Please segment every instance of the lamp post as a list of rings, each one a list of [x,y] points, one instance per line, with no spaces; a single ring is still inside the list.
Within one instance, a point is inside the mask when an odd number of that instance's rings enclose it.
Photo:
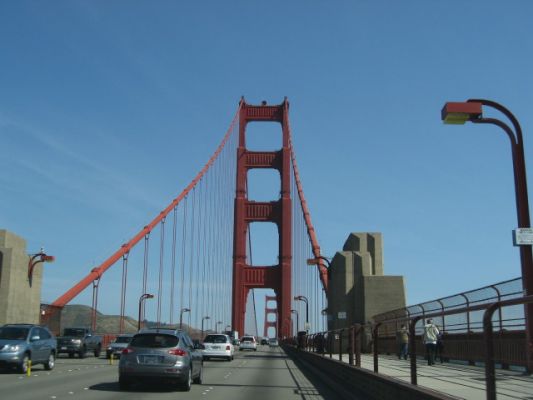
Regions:
[[[442,119],[445,123],[454,124],[463,124],[468,121],[473,123],[492,124],[501,128],[509,137],[511,144],[515,189],[516,206],[517,210],[518,229],[515,233],[517,240],[520,232],[528,234],[524,242],[516,241],[520,252],[522,283],[525,295],[533,295],[533,258],[531,246],[531,231],[524,152],[522,131],[517,119],[510,111],[503,106],[493,101],[481,99],[470,99],[465,102],[449,102],[445,104],[441,112]],[[533,371],[533,304],[526,304],[525,311],[526,351],[528,370]],[[499,119],[483,117],[482,106],[493,108],[505,115],[513,125],[514,131],[505,123]]]
[[[308,300],[305,296],[301,295],[299,295],[294,297],[294,300],[300,301],[304,301],[306,305],[306,317],[305,330],[308,331],[309,329],[308,309]]]
[[[192,311],[188,308],[182,308],[180,311],[180,318],[179,327],[180,331],[182,329],[183,319],[183,313]]]
[[[296,314],[296,334],[298,333],[299,329],[299,314],[297,310],[291,309],[291,313]]]
[[[216,333],[220,333],[218,329],[218,326],[223,324],[223,322],[221,321],[217,321],[216,324]]]
[[[151,299],[155,296],[154,295],[147,293],[145,293],[140,296],[139,300],[138,319],[138,330],[142,329],[141,328],[141,313],[143,302],[147,299]]]
[[[209,320],[210,318],[209,316],[205,316],[202,318],[201,325],[201,335],[203,341],[204,333],[204,320]]]
[[[30,258],[28,265],[28,279],[30,288],[32,286],[33,272],[36,265],[40,263],[50,263],[55,261],[55,257],[50,255],[45,254],[43,248],[41,248],[41,251]]]

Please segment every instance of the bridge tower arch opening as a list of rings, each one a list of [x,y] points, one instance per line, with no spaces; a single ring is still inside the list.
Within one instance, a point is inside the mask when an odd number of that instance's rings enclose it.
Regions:
[[[277,323],[276,336],[281,337],[291,336],[291,266],[292,260],[291,223],[292,219],[291,178],[291,160],[288,119],[288,102],[286,98],[282,104],[272,106],[265,103],[258,105],[249,105],[242,98],[239,116],[239,142],[237,150],[236,191],[234,206],[234,234],[232,300],[232,325],[234,330],[244,332],[246,305],[249,291],[255,288],[274,289],[277,306]],[[249,226],[252,222],[270,222],[277,225],[279,237],[278,244],[278,260],[276,265],[262,266],[252,266],[247,263],[247,245]],[[279,173],[281,182],[279,198],[271,201],[255,201],[248,198],[247,185],[248,171],[252,169],[276,169]],[[282,148],[275,151],[250,151],[246,145],[246,129],[249,122],[278,123],[281,127]]]

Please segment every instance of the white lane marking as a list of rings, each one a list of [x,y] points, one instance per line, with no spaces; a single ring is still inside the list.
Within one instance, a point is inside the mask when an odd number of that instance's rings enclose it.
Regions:
[[[69,395],[73,395],[75,393],[73,392],[68,392]]]

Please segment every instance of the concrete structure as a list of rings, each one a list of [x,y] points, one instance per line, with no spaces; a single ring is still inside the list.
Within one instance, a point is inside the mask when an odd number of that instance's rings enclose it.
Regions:
[[[42,264],[37,266],[34,270],[31,288],[28,278],[28,263],[30,258],[26,251],[26,241],[22,238],[6,230],[0,230],[0,325],[7,323],[39,323],[40,317],[40,305],[42,278]]]
[[[365,323],[371,320],[374,315],[402,307],[406,304],[404,280],[402,276],[385,276],[383,266],[383,246],[381,233],[351,233],[343,246],[343,251],[336,253],[331,263],[329,274],[328,309],[328,329],[338,329],[351,326],[356,323]]]

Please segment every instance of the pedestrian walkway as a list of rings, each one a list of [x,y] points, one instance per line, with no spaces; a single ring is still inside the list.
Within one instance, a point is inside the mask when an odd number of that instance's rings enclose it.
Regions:
[[[432,366],[428,366],[425,360],[420,359],[417,364],[417,375],[418,385],[462,399],[475,400],[486,400],[485,381],[484,367],[471,366],[452,363],[436,364]],[[528,399],[533,400],[533,377],[520,372],[496,369],[496,384],[497,398],[502,400],[521,399]],[[410,383],[410,360],[401,360],[393,356],[379,356],[379,373],[388,376]],[[373,355],[364,353],[361,357],[361,367],[373,371]],[[348,362],[348,355],[344,353],[342,362]],[[338,361],[338,354],[332,357]]]

